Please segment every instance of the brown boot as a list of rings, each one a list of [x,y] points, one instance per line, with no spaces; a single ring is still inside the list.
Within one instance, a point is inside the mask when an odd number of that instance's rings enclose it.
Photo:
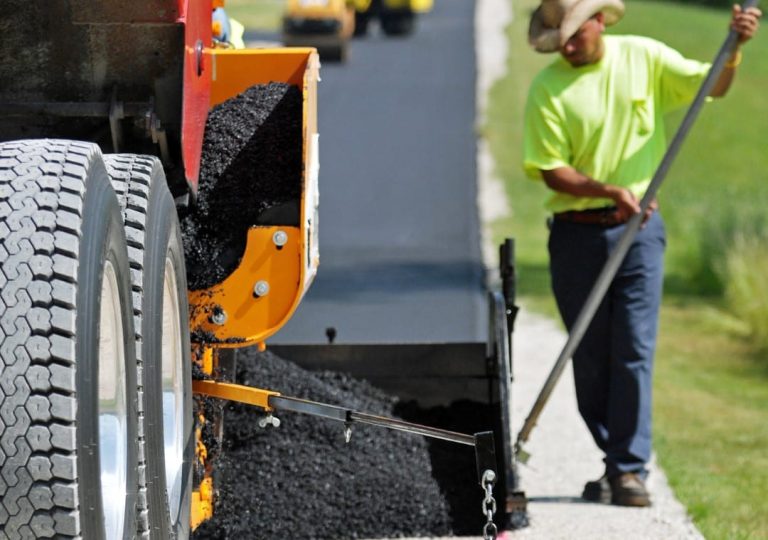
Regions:
[[[611,500],[612,504],[622,506],[645,507],[650,506],[651,503],[649,494],[641,477],[634,473],[623,473],[609,479],[611,490]]]
[[[597,480],[590,481],[586,483],[582,494],[582,498],[587,501],[608,504],[611,502],[611,487],[607,475],[604,475]]]

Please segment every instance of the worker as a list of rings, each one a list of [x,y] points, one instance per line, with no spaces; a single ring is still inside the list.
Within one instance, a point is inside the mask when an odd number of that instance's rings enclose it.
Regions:
[[[230,17],[225,10],[224,0],[212,0],[212,34],[215,42],[223,45],[237,49],[241,49],[245,48],[243,37],[244,33],[244,26],[238,21]]]
[[[225,10],[224,4],[224,0],[213,0],[212,5],[212,13],[213,35],[214,39],[222,43],[230,43],[231,31],[230,20]]]
[[[551,192],[545,206],[551,213],[549,242],[551,285],[561,315],[567,328],[571,329],[609,255],[618,242],[630,217],[640,212],[640,201],[667,149],[662,115],[692,102],[711,65],[686,58],[668,46],[648,37],[604,35],[605,27],[618,22],[625,12],[622,0],[544,0],[531,16],[528,41],[536,51],[560,55],[536,76],[529,90],[524,123],[524,169],[529,177],[542,179]],[[648,506],[652,502],[645,484],[651,451],[651,384],[658,315],[662,287],[665,229],[655,200],[643,215],[641,227],[572,359],[579,411],[598,447],[604,454],[605,473],[600,479],[587,482],[582,495],[587,500],[626,506]],[[742,60],[742,46],[757,32],[760,9],[733,7],[730,25],[738,34],[737,44],[709,95],[716,97],[725,95]]]

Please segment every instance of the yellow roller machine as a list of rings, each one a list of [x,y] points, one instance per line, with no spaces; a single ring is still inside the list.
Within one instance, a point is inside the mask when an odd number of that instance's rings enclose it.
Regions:
[[[323,59],[338,61],[345,61],[348,55],[349,41],[354,31],[354,9],[349,0],[287,0],[283,21],[282,35],[284,44],[289,47],[296,46],[309,46],[317,48]]]

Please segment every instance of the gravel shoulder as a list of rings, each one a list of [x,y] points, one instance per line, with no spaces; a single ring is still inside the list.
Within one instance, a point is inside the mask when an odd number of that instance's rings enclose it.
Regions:
[[[586,503],[579,498],[584,482],[600,477],[603,467],[601,456],[577,412],[572,372],[569,364],[525,447],[532,457],[519,471],[521,486],[529,499],[528,511],[531,524],[527,529],[502,534],[508,538],[543,539],[699,539],[703,537],[692,523],[684,508],[674,496],[661,469],[653,462],[648,482],[653,499],[653,507],[641,509]],[[516,324],[513,349],[513,434],[518,432],[568,337],[556,322],[528,312],[523,305]],[[482,120],[488,88],[504,73],[508,45],[503,31],[513,16],[510,0],[477,0],[476,21],[478,80],[478,119]],[[493,161],[483,141],[478,146],[479,205],[483,224],[483,243],[487,266],[494,269],[496,263],[495,247],[489,242],[488,223],[511,210],[499,181],[493,177]]]

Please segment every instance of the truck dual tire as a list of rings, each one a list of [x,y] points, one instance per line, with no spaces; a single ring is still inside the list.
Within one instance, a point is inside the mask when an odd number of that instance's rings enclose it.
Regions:
[[[97,145],[67,141],[42,140],[0,143],[0,337],[0,529],[4,538],[72,538],[105,539],[134,538],[137,491],[137,379],[128,258],[120,210]]]
[[[0,539],[52,538],[127,539],[139,537],[186,538],[189,534],[191,463],[193,451],[189,348],[184,262],[176,212],[159,164],[155,159],[135,156],[103,156],[95,144],[61,140],[31,140],[0,143]]]
[[[191,478],[194,443],[191,392],[191,367],[186,278],[181,233],[174,202],[169,191],[161,163],[156,157],[127,154],[104,155],[106,166],[123,213],[131,272],[131,283],[135,321],[140,403],[139,426],[140,438],[139,471],[139,533],[141,537],[183,539],[189,537]]]

